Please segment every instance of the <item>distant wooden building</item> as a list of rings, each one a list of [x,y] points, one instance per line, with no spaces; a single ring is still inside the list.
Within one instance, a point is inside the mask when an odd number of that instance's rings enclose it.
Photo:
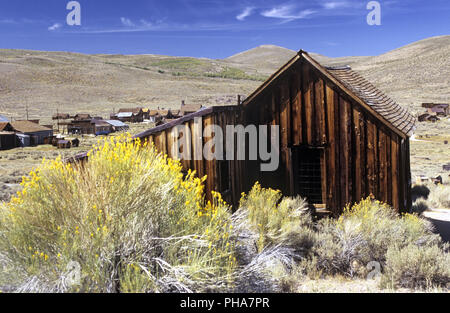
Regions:
[[[151,123],[156,123],[162,120],[163,117],[160,115],[159,110],[151,110],[149,113],[149,119]]]
[[[15,133],[10,131],[0,131],[0,150],[8,150],[13,149],[17,147],[17,138]]]
[[[91,115],[87,113],[79,113],[75,115],[72,118],[75,120],[88,120],[92,119]]]
[[[442,117],[448,116],[447,115],[445,108],[440,106],[438,106],[431,108],[427,109],[427,112],[430,114]]]
[[[112,125],[106,121],[101,119],[94,119],[91,121],[94,125],[94,134],[97,136],[102,135],[106,135],[110,134],[113,130],[112,129]]]
[[[52,116],[52,120],[66,120],[70,119],[70,114],[66,113],[57,113]]]
[[[144,120],[148,120],[150,116],[150,109],[146,108],[143,108],[142,110],[143,118]]]
[[[204,106],[200,105],[190,104],[185,104],[185,101],[182,101],[179,114],[181,116],[183,116],[194,113],[200,110]]]
[[[0,122],[0,131],[12,131],[14,130],[12,126],[9,122]]]
[[[26,146],[30,145],[32,146],[37,145],[41,145],[45,143],[45,138],[52,137],[53,135],[53,129],[48,128],[30,121],[16,121],[11,123],[14,130],[17,134],[22,145],[22,146]]]
[[[83,120],[73,120],[68,126],[68,133],[73,134],[86,135],[90,134],[91,135],[106,135],[112,132],[112,128],[111,124],[104,120],[96,119],[87,119]]]
[[[106,120],[107,123],[110,124],[111,127],[113,132],[127,131],[129,128],[130,127],[126,124],[120,121],[116,120]]]
[[[142,108],[121,108],[118,113],[114,114],[111,115],[111,119],[123,121],[122,122],[138,123],[142,123],[144,120],[144,109]]]
[[[71,147],[71,142],[67,140],[58,140],[57,144],[57,148],[60,149],[70,149]]]
[[[0,122],[0,150],[6,150],[13,149],[17,147],[17,141],[16,136],[13,130],[13,128],[9,122]]]
[[[304,51],[300,52],[274,74],[243,102],[237,106],[223,106],[206,108],[140,134],[135,137],[153,142],[158,150],[173,158],[177,158],[176,149],[180,140],[185,140],[184,145],[191,155],[201,155],[201,159],[181,160],[183,168],[195,170],[199,176],[207,175],[205,190],[209,198],[212,190],[221,192],[227,202],[237,206],[242,192],[248,192],[257,180],[265,187],[279,189],[287,196],[301,195],[318,208],[330,211],[335,216],[340,215],[344,207],[372,194],[378,199],[390,204],[399,212],[408,212],[411,208],[411,183],[409,139],[415,129],[415,117],[381,92],[370,83],[348,67],[325,68]],[[273,148],[280,153],[280,163],[275,172],[262,172],[261,165],[265,163],[259,156],[256,161],[238,160],[236,146],[233,151],[225,151],[233,156],[230,160],[224,161],[203,157],[203,147],[211,138],[202,135],[205,128],[210,125],[219,125],[223,130],[228,125],[279,125],[279,145]],[[179,136],[179,126],[190,130],[191,137]],[[258,137],[267,140],[257,129]],[[230,134],[225,133],[225,142]]]

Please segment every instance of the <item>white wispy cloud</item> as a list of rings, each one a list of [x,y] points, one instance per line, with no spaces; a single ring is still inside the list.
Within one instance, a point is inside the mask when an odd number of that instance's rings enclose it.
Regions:
[[[17,22],[15,20],[11,19],[0,19],[0,24],[16,24]]]
[[[129,18],[121,17],[121,19],[120,19],[122,24],[127,27],[134,27],[135,25]]]
[[[144,19],[141,19],[140,21],[141,25],[145,27],[149,27],[149,28],[154,26],[154,24],[153,23],[148,21]]]
[[[334,9],[343,8],[351,6],[351,3],[347,1],[329,1],[331,2],[326,2],[322,4],[323,8],[330,10]]]
[[[262,16],[270,18],[286,19],[289,20],[302,19],[307,17],[310,15],[314,14],[316,11],[309,9],[304,10],[300,11],[297,11],[295,6],[291,5],[282,5],[284,6],[275,7],[269,10],[263,11],[261,14]]]
[[[48,27],[49,32],[50,31],[54,31],[62,27],[62,24],[58,23],[53,24],[52,26]]]
[[[236,19],[240,21],[243,21],[249,16],[253,13],[254,9],[253,7],[246,7],[243,11],[243,12],[236,16]]]

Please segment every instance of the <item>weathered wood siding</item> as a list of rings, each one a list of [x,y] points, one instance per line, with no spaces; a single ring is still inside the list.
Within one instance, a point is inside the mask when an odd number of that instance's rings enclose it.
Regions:
[[[253,118],[245,120],[247,124],[280,125],[280,148],[281,153],[279,170],[275,173],[247,172],[246,176],[252,178],[245,187],[250,189],[252,181],[259,180],[266,186],[280,189],[287,195],[294,195],[292,180],[293,165],[291,155],[291,149],[298,146],[319,147],[324,149],[322,175],[322,181],[324,205],[336,215],[340,214],[344,207],[372,194],[378,199],[391,204],[397,211],[408,211],[411,205],[410,189],[409,140],[403,138],[386,126],[307,62],[300,60],[277,78],[255,98],[245,104],[244,113]],[[258,166],[251,166],[252,170]]]
[[[205,145],[214,135],[203,137],[204,129],[209,125],[219,125],[224,131],[224,143],[223,151],[226,152],[226,125],[237,125],[242,123],[238,108],[223,107],[208,111],[202,114],[197,114],[195,118],[189,119],[180,123],[176,123],[172,126],[164,127],[160,130],[156,129],[148,134],[139,137],[154,144],[156,149],[162,153],[173,159],[178,159],[177,150],[181,139],[183,148],[179,153],[183,153],[185,148],[190,157],[180,160],[184,170],[190,169],[196,172],[198,177],[208,176],[205,182],[205,192],[209,201],[211,198],[211,191],[222,191],[224,200],[230,203],[238,203],[242,192],[245,189],[243,185],[244,181],[244,170],[242,165],[243,161],[227,161],[225,156],[224,162],[228,162],[229,173],[226,178],[228,181],[229,190],[224,191],[224,186],[220,186],[223,181],[222,174],[217,161],[204,158],[203,149]],[[190,137],[183,135],[179,130],[179,126],[189,129],[186,133],[190,134]],[[237,145],[236,144],[234,154],[236,154]]]
[[[177,158],[173,148],[178,146],[178,141],[182,140],[192,155],[192,160],[181,160],[184,168],[195,170],[200,177],[207,175],[205,189],[208,199],[212,190],[223,192],[224,199],[237,206],[242,192],[248,192],[257,180],[264,186],[282,190],[284,195],[295,195],[294,178],[293,149],[298,147],[319,148],[321,152],[322,188],[323,205],[335,215],[339,215],[345,206],[356,202],[370,195],[391,205],[399,212],[409,211],[411,204],[411,183],[409,157],[409,139],[399,134],[376,117],[347,93],[331,79],[305,60],[299,59],[286,70],[273,78],[271,83],[254,97],[241,106],[229,107],[214,107],[202,112],[198,112],[187,119],[175,123],[190,129],[191,137],[180,137],[175,126],[166,125],[149,132],[141,138],[147,138],[154,143],[157,149],[173,158]],[[275,148],[280,151],[280,164],[276,172],[260,172],[261,161],[236,161],[237,145],[234,146],[234,161],[227,161],[229,173],[223,173],[217,160],[207,160],[202,157],[204,144],[211,138],[201,136],[206,126],[216,124],[224,130],[224,143],[227,135],[234,135],[237,142],[237,134],[226,134],[226,125],[268,125],[280,125],[280,146]],[[230,186],[226,192],[221,185],[225,178]],[[226,153],[225,142],[223,149]]]

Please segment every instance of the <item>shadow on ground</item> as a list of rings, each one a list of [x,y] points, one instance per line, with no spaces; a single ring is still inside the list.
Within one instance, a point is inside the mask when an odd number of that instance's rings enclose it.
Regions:
[[[434,225],[435,229],[435,233],[440,234],[443,240],[446,242],[450,243],[450,221],[440,220],[427,217],[428,220]]]

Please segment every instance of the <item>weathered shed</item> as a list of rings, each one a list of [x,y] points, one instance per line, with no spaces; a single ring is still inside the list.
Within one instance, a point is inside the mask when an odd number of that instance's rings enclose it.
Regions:
[[[31,121],[16,121],[11,123],[14,130],[18,133],[29,137],[31,142],[27,145],[39,145],[44,144],[44,139],[48,137],[53,137],[53,130],[43,126],[35,123]],[[26,147],[29,140],[24,139],[25,140],[21,140]],[[25,138],[24,136],[19,139]]]
[[[52,116],[52,120],[66,120],[70,119],[70,114],[66,113],[57,113]]]
[[[286,195],[302,195],[318,208],[326,208],[336,215],[340,214],[345,206],[372,194],[378,199],[390,204],[401,213],[411,208],[411,185],[409,139],[415,129],[415,117],[381,92],[349,67],[325,68],[305,52],[301,50],[296,56],[274,74],[239,106],[215,107],[204,109],[167,124],[152,129],[136,136],[154,142],[158,149],[172,157],[178,157],[173,149],[181,139],[178,134],[180,125],[190,129],[191,137],[186,143],[190,153],[202,155],[202,147],[210,138],[201,135],[208,125],[216,124],[224,128],[228,125],[280,125],[278,150],[280,154],[280,164],[276,172],[264,172],[260,170],[263,160],[237,160],[235,151],[233,160],[224,161],[202,157],[198,160],[182,160],[183,167],[195,170],[200,176],[207,175],[206,191],[218,191],[223,193],[225,199],[236,205],[242,192],[247,192],[257,180],[264,186],[280,189]]]
[[[73,116],[74,121],[75,120],[87,120],[92,119],[91,115],[87,113],[79,113]]]
[[[70,149],[71,147],[71,142],[67,140],[58,140],[57,145],[58,149]]]
[[[155,123],[156,123],[162,120],[163,117],[160,114],[159,110],[151,110],[149,113],[149,118],[150,122]]]
[[[125,131],[129,129],[129,126],[126,124],[120,121],[116,120],[108,120],[104,121],[111,125],[112,131],[116,132],[121,131]]]
[[[180,116],[184,116],[189,114],[194,113],[200,110],[204,106],[197,104],[185,104],[185,102],[183,101],[180,108]]]
[[[0,150],[8,150],[17,147],[17,141],[12,125],[8,122],[0,122]]]
[[[111,124],[104,120],[94,119],[90,122],[94,125],[94,133],[96,136],[103,135],[107,135],[111,133],[112,132],[112,128]]]
[[[112,128],[111,124],[104,120],[98,119],[87,119],[85,120],[74,120],[68,124],[68,132],[72,134],[78,134],[85,135],[83,134],[100,135],[106,135],[112,132]]]
[[[16,133],[17,143],[19,147],[29,147],[31,144],[31,137],[28,135],[27,135],[20,133]]]
[[[153,142],[158,150],[175,159],[180,157],[179,145],[183,146],[181,163],[185,169],[195,170],[200,177],[206,175],[205,188],[208,198],[211,191],[221,192],[225,200],[237,206],[242,192],[248,192],[257,180],[264,186],[279,189],[287,196],[301,195],[318,208],[328,210],[336,216],[342,213],[344,207],[370,195],[391,205],[398,213],[411,210],[411,181],[409,139],[415,129],[415,117],[381,92],[349,67],[326,68],[313,59],[308,53],[301,51],[274,74],[243,102],[237,106],[225,106],[205,108],[176,120],[141,133],[134,137]],[[267,164],[267,158],[260,155],[250,157],[253,152],[249,147],[247,138],[253,132],[259,139],[252,138],[252,144],[260,151],[269,145],[269,138],[280,138],[272,142],[271,152],[279,156],[279,164],[274,171],[263,171],[261,166]],[[210,125],[216,125],[223,129],[230,125],[238,126],[244,132],[224,132],[222,140],[211,133]],[[259,126],[277,126],[270,129],[270,135]],[[213,139],[214,151],[205,148]],[[240,151],[245,145],[244,158],[239,158]],[[77,156],[76,160],[87,159],[85,154]],[[238,143],[228,147],[229,139]]]
[[[144,119],[144,115],[147,116],[148,112],[145,114],[143,108],[121,108],[118,113],[112,116],[113,119],[117,119],[123,122],[141,123]]]

